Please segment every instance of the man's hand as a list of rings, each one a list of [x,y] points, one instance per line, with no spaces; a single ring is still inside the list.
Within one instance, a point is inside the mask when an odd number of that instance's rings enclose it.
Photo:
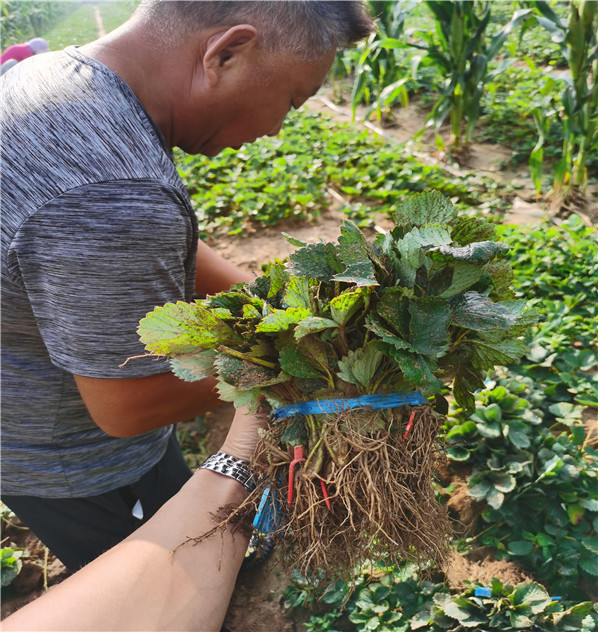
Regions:
[[[267,413],[261,413],[251,414],[243,409],[238,409],[236,412],[227,436],[220,451],[240,459],[252,461],[259,438],[259,429],[267,427]]]

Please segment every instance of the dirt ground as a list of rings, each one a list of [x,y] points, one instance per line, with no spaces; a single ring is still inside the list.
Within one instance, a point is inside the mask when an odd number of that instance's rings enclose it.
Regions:
[[[275,554],[260,567],[241,572],[225,623],[232,632],[299,632],[303,630],[301,613],[287,611],[282,602],[282,592],[289,582],[277,565]],[[331,209],[312,222],[289,222],[275,227],[259,228],[243,239],[220,239],[209,244],[218,252],[232,262],[253,273],[259,273],[261,263],[288,256],[293,248],[280,234],[284,231],[299,239],[311,242],[321,239],[327,241],[336,239],[344,217],[338,210],[339,198],[331,191]],[[2,546],[10,542],[27,549],[30,555],[25,559],[23,570],[11,586],[2,590],[1,614],[3,618],[34,599],[69,575],[64,568],[34,536],[15,521],[11,524],[3,523]],[[544,204],[535,200],[535,193],[524,167],[517,173],[501,170],[501,163],[509,157],[508,150],[495,144],[473,145],[466,168],[519,185],[518,194],[513,200],[511,212],[505,218],[505,223],[536,223],[549,212]],[[456,553],[452,556],[449,580],[457,588],[465,579],[489,581],[493,576],[511,584],[526,580],[526,576],[510,563],[494,561],[482,552],[468,559]],[[400,141],[410,138],[423,124],[423,114],[414,109],[399,111],[392,127],[383,129],[376,125],[367,125],[372,132]],[[207,421],[210,429],[210,450],[219,448],[231,418],[232,407],[225,405],[208,415]],[[309,102],[310,108],[332,114],[339,120],[350,120],[350,113],[319,96]],[[475,507],[471,506],[471,498],[464,494],[451,500],[462,525],[470,514],[475,517]],[[462,168],[447,164],[425,146],[412,149],[421,160],[440,165],[454,173],[460,173]],[[385,218],[379,218],[379,226],[385,228]]]

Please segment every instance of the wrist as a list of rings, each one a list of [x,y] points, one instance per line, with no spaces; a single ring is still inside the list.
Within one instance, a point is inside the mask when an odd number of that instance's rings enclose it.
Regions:
[[[250,493],[256,488],[256,481],[251,469],[250,464],[248,460],[240,459],[225,452],[221,451],[208,457],[202,464],[199,469],[209,470],[220,475],[236,481],[240,484]]]

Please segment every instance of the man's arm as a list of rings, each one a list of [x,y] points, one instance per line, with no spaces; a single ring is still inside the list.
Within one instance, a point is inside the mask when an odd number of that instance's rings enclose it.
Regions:
[[[215,525],[213,516],[223,506],[240,504],[247,495],[245,488],[237,481],[208,470],[199,470],[148,522],[126,539],[41,597],[4,620],[2,630],[12,630],[200,630],[204,632],[218,632],[221,628],[235,583],[248,543],[248,535],[233,527],[222,530],[196,545],[189,543],[172,552],[190,537],[202,535]],[[241,459],[251,460],[258,436],[258,428],[264,425],[263,419],[237,411],[230,430],[221,451]]]
[[[231,285],[240,282],[247,283],[253,280],[253,276],[242,270],[233,264],[223,258],[201,241],[199,241],[196,259],[197,264],[195,290],[196,294],[204,296],[210,294],[214,294],[229,289]]]
[[[192,418],[218,406],[221,402],[215,389],[216,379],[210,378],[195,382],[187,382],[178,378],[172,373],[164,373],[145,377],[118,379],[104,379],[84,377],[75,375],[74,378],[82,398],[94,422],[109,435],[117,437],[128,437]]]
[[[109,435],[119,437],[132,436],[167,425],[192,418],[214,408],[221,403],[215,390],[216,381],[212,378],[196,382],[184,382],[169,372],[157,375],[136,378],[110,379],[93,378],[74,375],[75,381],[84,402],[95,423]],[[229,289],[233,283],[252,281],[251,276],[224,259],[200,240],[198,246],[195,291],[201,295],[214,294]]]

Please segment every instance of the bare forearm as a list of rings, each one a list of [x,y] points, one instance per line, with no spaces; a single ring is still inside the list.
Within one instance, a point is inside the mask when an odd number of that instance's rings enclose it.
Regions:
[[[251,281],[253,277],[249,274],[223,258],[212,250],[204,243],[199,241],[196,259],[197,268],[195,290],[197,294],[202,295],[215,294],[228,289],[232,285],[239,282],[247,283]]]
[[[221,403],[215,390],[216,380],[211,378],[195,382],[185,382],[170,372],[146,377],[117,380],[90,378],[74,376],[81,395],[93,419],[104,431],[113,436],[120,437],[132,436],[174,423],[192,418],[216,407]]]
[[[249,539],[239,531],[223,530],[197,545],[185,544],[172,555],[172,551],[189,537],[201,534],[213,527],[212,514],[225,504],[239,504],[248,493],[235,480],[201,469],[149,522],[124,541],[39,599],[2,622],[4,630],[187,630],[218,631],[221,627]]]

